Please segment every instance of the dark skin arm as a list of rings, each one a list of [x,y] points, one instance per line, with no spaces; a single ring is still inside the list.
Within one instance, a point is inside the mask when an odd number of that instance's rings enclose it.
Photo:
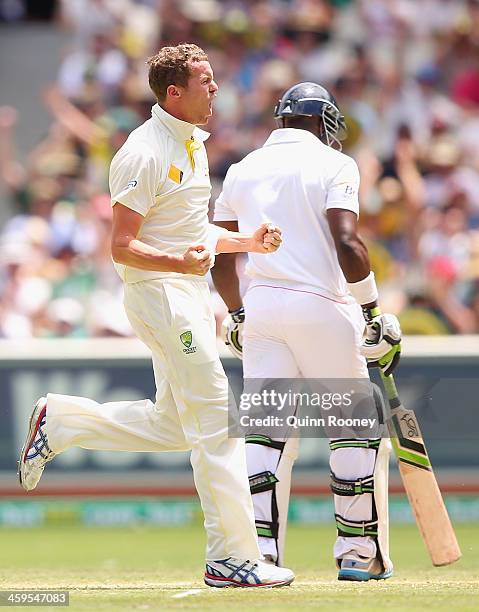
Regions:
[[[333,208],[327,210],[327,217],[329,226],[335,245],[340,266],[348,283],[354,283],[364,279],[368,276],[371,270],[367,248],[358,233],[358,221],[355,212],[343,209]],[[369,304],[361,305],[367,308],[372,308],[378,305],[376,301]]]
[[[214,283],[216,289],[225,303],[229,311],[236,310],[242,306],[242,301],[239,288],[239,281],[236,269],[236,253],[223,253],[216,256],[214,268],[211,268],[211,273]],[[237,221],[226,221],[224,222],[215,222],[216,225],[230,231],[238,232],[238,225]]]

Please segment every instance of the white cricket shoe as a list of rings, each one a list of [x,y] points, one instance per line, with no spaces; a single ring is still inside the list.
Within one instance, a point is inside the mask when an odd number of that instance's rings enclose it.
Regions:
[[[25,491],[31,491],[36,487],[42,475],[46,463],[52,459],[55,455],[50,448],[45,430],[46,416],[46,408],[47,402],[45,397],[41,397],[37,402],[30,417],[29,428],[24,446],[23,446],[18,464],[18,473],[20,484]]]
[[[212,561],[207,561],[204,581],[208,586],[217,587],[277,587],[286,586],[292,583],[295,577],[293,572],[286,568],[277,567],[259,560],[253,562],[230,557],[222,560]]]

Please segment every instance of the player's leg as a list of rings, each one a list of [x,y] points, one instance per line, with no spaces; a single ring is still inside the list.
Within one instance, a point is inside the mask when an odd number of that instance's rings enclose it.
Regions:
[[[207,562],[206,583],[212,586],[264,584],[279,586],[290,583],[295,576],[289,570],[269,567],[261,561],[254,524],[253,508],[247,477],[244,439],[228,436],[228,382],[218,355],[216,344],[216,329],[207,283],[180,281],[162,282],[161,290],[169,305],[170,319],[167,329],[162,330],[161,340],[164,345],[169,380],[185,436],[192,448],[191,457],[195,483],[204,513],[207,536],[206,558]],[[154,293],[144,301],[144,307],[154,311],[157,297]]]
[[[384,439],[379,447],[382,432],[380,428],[372,432],[370,440],[343,439],[331,440],[330,465],[338,534],[333,553],[342,569],[339,577],[343,579],[368,579],[372,577],[388,577],[392,571],[388,547],[387,492],[389,441]],[[355,304],[339,304],[311,295],[291,292],[287,299],[290,303],[288,310],[296,313],[295,321],[285,327],[289,345],[305,378],[337,379],[368,379],[367,366],[359,351],[359,345],[364,324],[360,310]],[[345,571],[352,563],[357,572]],[[315,353],[314,361],[309,357]],[[380,403],[380,396],[375,398]]]
[[[180,451],[189,450],[190,446],[185,438],[168,381],[164,378],[160,364],[156,355],[154,361],[155,380],[157,388],[155,404],[149,400],[113,402],[101,404],[90,399],[72,396],[52,394],[47,394],[47,425],[46,429],[52,450],[57,454],[73,446],[94,450],[116,450],[141,452]]]
[[[261,551],[265,557],[280,566],[283,566],[292,469],[298,455],[299,445],[299,437],[289,438],[275,435],[274,431],[261,431],[251,428],[246,438],[246,452],[249,478],[254,507],[256,524]],[[279,296],[276,291],[266,287],[256,287],[245,296],[246,317],[243,344],[243,369],[246,392],[249,379],[296,379],[300,374],[293,356],[285,342],[280,338],[281,328],[277,323],[274,310],[271,306]]]
[[[163,331],[162,340],[164,344],[169,379],[183,429],[192,449],[191,461],[195,480],[205,514],[205,523],[208,534],[207,559],[219,559],[231,556],[253,559],[258,558],[259,552],[252,522],[252,504],[247,485],[246,466],[244,454],[244,441],[239,438],[228,438],[228,383],[216,349],[216,338],[207,285],[202,282],[167,282],[161,287],[171,315],[168,328]],[[145,300],[145,309],[152,306]]]
[[[165,370],[165,357],[161,347],[155,342],[150,330],[136,314],[134,308],[127,308],[132,325],[137,334],[152,350],[156,389],[156,403],[147,400],[101,403],[90,399],[74,396],[50,394],[38,401],[32,414],[26,439],[19,461],[19,476],[21,484],[26,491],[35,488],[43,472],[46,463],[65,450],[73,446],[78,446],[86,449],[155,452],[168,450],[179,451],[191,448],[184,435]]]
[[[334,553],[339,570],[338,579],[343,580],[353,580],[357,581],[389,578],[392,574],[393,567],[389,555],[388,482],[390,444],[388,439],[351,440],[344,439],[331,441],[331,486],[335,500],[335,513],[338,536],[334,548]],[[354,465],[355,469],[345,467]],[[338,478],[337,472],[343,476]]]
[[[284,560],[289,502],[290,496],[292,469],[299,452],[299,438],[290,438],[283,440],[252,434],[246,438],[246,453],[250,488],[253,498],[256,527],[261,551],[265,558],[279,566],[283,566]]]

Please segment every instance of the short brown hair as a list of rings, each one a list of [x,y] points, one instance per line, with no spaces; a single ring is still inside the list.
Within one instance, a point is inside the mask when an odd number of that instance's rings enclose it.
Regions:
[[[176,46],[169,46],[161,48],[159,52],[147,60],[149,67],[149,85],[158,100],[161,101],[166,97],[166,90],[169,85],[177,85],[185,87],[191,74],[188,62],[207,61],[209,56],[198,46],[194,44],[182,43]]]

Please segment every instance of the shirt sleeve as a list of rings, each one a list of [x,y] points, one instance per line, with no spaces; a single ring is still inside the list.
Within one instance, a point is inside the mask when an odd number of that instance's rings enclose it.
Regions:
[[[359,201],[358,196],[360,181],[359,169],[356,163],[353,159],[349,159],[342,167],[332,180],[328,189],[326,203],[326,209],[338,208],[354,211],[359,217]]]
[[[233,177],[233,166],[231,166],[227,172],[224,181],[222,190],[215,203],[213,221],[237,221],[238,217],[232,206],[231,201]]]
[[[159,173],[158,164],[153,153],[147,150],[143,151],[133,151],[126,149],[120,149],[112,161],[110,168],[109,180],[112,206],[117,202],[146,217],[149,210],[155,203],[156,189],[159,183]]]
[[[217,244],[219,239],[221,235],[225,235],[226,231],[225,229],[210,223],[208,225],[208,229],[207,246],[209,250],[212,254],[217,254]]]

